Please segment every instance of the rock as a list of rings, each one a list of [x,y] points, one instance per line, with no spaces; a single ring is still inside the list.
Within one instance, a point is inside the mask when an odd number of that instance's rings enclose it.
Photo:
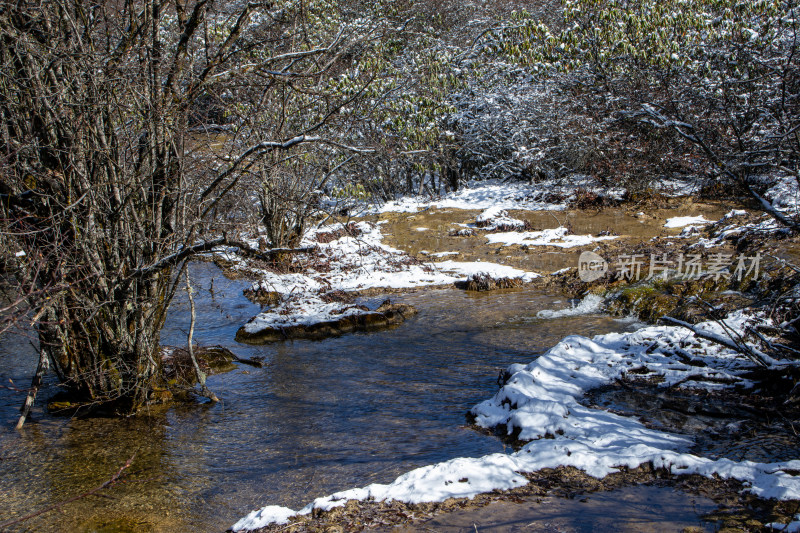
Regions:
[[[294,339],[308,339],[317,340],[356,331],[371,331],[388,328],[398,325],[416,314],[417,310],[411,305],[399,303],[392,303],[387,300],[374,311],[367,311],[313,324],[300,324],[282,327],[270,327],[254,332],[248,332],[243,326],[238,330],[236,336],[236,341],[249,344],[263,344],[271,342]]]
[[[275,291],[270,291],[263,288],[259,288],[255,289],[248,289],[244,291],[244,296],[248,298],[252,302],[264,305],[274,306],[280,303],[282,299],[281,294]]]

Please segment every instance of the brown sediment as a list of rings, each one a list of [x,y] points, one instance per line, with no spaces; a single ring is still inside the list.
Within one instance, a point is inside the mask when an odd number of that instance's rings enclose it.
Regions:
[[[320,322],[312,324],[300,324],[281,327],[268,327],[256,332],[247,332],[244,326],[238,330],[236,336],[236,341],[249,344],[264,344],[270,342],[295,339],[308,339],[317,340],[356,331],[372,331],[392,327],[400,324],[417,313],[416,309],[408,304],[394,303],[387,301],[375,310],[344,316],[334,320]]]
[[[666,218],[704,214],[710,220],[718,219],[732,209],[741,207],[730,203],[712,202],[696,202],[688,198],[666,199],[660,207],[642,207],[631,204],[601,209],[570,209],[559,211],[508,210],[509,215],[524,222],[533,232],[563,226],[569,228],[573,234],[590,235],[608,234],[618,236],[616,240],[591,243],[586,246],[565,249],[552,246],[537,246],[490,244],[485,237],[486,231],[479,229],[471,230],[469,235],[458,235],[467,223],[473,223],[480,210],[445,209],[431,208],[414,213],[386,213],[366,219],[375,222],[380,221],[385,243],[423,260],[432,260],[430,252],[453,252],[457,254],[445,258],[461,261],[483,261],[503,264],[529,271],[547,273],[577,265],[581,251],[599,247],[611,251],[620,246],[625,247],[657,237],[675,237],[681,233],[681,229],[663,228]],[[429,228],[425,231],[416,231],[421,227]],[[640,209],[647,212],[640,215]]]

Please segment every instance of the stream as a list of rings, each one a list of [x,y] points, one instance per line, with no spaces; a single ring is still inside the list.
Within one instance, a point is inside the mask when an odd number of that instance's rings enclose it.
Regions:
[[[497,372],[514,362],[527,362],[568,334],[592,335],[630,329],[634,324],[601,315],[576,316],[547,321],[534,318],[539,310],[566,307],[566,300],[529,289],[487,294],[449,290],[435,290],[391,296],[416,306],[420,314],[399,327],[384,332],[347,335],[322,341],[298,341],[258,346],[239,345],[233,341],[236,329],[260,309],[241,295],[248,282],[227,280],[213,263],[195,263],[190,266],[195,288],[199,286],[196,343],[227,346],[241,357],[263,357],[264,369],[240,365],[233,372],[210,377],[208,383],[222,400],[219,404],[178,405],[129,419],[56,417],[47,413],[42,403],[57,389],[51,376],[22,432],[12,429],[24,396],[6,388],[0,389],[0,515],[3,520],[24,515],[89,491],[110,478],[132,455],[134,459],[123,481],[98,495],[82,498],[17,526],[19,531],[222,531],[250,510],[269,504],[298,508],[318,496],[375,482],[388,483],[409,469],[457,457],[511,451],[498,439],[467,428],[465,416],[470,407],[497,391]],[[31,338],[8,334],[0,343],[0,383],[27,387],[35,362]],[[185,346],[189,315],[185,294],[176,297],[162,335],[162,344]]]

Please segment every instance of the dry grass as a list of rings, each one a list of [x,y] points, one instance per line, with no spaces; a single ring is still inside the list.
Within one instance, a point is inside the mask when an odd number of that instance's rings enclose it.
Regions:
[[[318,243],[326,244],[337,240],[345,236],[358,237],[362,232],[358,227],[356,223],[351,222],[336,230],[328,232],[321,232],[316,234],[315,239]]]

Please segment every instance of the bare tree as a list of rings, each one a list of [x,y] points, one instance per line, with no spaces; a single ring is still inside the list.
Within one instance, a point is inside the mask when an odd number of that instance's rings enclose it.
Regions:
[[[111,406],[117,412],[130,414],[157,397],[162,384],[158,337],[187,258],[227,241],[220,208],[226,196],[271,153],[323,141],[324,126],[343,103],[320,90],[308,98],[305,110],[313,119],[296,128],[267,121],[266,94],[300,92],[347,71],[350,52],[374,36],[373,28],[347,23],[345,15],[332,12],[329,3],[232,2],[221,6],[210,0],[112,0],[93,2],[78,0],[0,1],[0,147],[2,170],[0,188],[5,259],[15,261],[16,310],[27,315],[38,336],[40,348],[65,386],[83,401]],[[328,145],[347,149],[340,140]]]

